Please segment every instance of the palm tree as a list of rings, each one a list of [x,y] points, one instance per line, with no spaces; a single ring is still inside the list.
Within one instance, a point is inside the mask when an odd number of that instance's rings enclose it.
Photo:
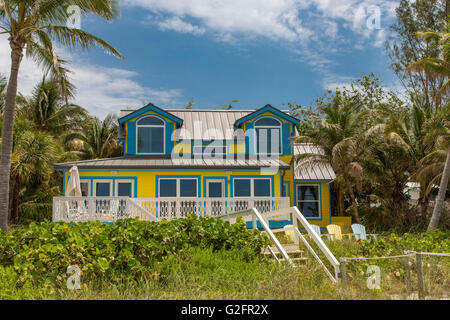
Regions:
[[[11,206],[11,220],[17,222],[19,218],[19,205],[22,199],[21,195],[30,194],[30,190],[34,195],[36,191],[34,187],[41,188],[47,183],[54,171],[52,166],[55,161],[57,161],[61,153],[56,142],[50,134],[36,130],[32,122],[26,119],[16,118],[15,128],[14,143],[11,164],[10,198]]]
[[[450,18],[446,24],[446,30],[443,32],[425,31],[416,33],[417,37],[423,38],[428,43],[432,42],[436,43],[440,46],[441,58],[425,58],[410,64],[407,68],[408,71],[419,72],[425,72],[427,75],[437,77],[448,78],[446,80],[436,94],[434,98],[436,100],[440,100],[450,92]]]
[[[365,144],[366,139],[366,135],[362,134],[361,125],[365,120],[367,114],[357,99],[344,96],[337,92],[329,103],[324,103],[320,100],[317,107],[318,113],[309,110],[309,114],[315,124],[308,136],[301,136],[296,138],[293,142],[311,142],[321,147],[324,153],[310,154],[305,154],[297,156],[296,160],[299,164],[304,166],[311,165],[318,162],[330,163],[336,173],[337,179],[345,181],[344,182],[351,200],[353,213],[356,221],[361,224],[361,220],[358,211],[358,206],[352,180],[355,180],[357,189],[360,189],[363,174],[363,170],[360,162],[363,152],[370,149],[361,147]],[[324,114],[324,119],[319,115]]]
[[[421,177],[427,177],[429,182],[426,187],[426,193],[429,194],[439,179],[441,179],[439,190],[432,216],[427,230],[429,230],[437,228],[442,210],[443,210],[445,197],[447,190],[450,173],[450,103],[443,107],[436,113],[434,117],[427,122],[426,127],[426,132],[425,143],[433,147],[433,150],[422,159],[421,162],[423,166],[416,176]]]
[[[438,43],[441,49],[441,58],[427,58],[414,62],[408,66],[408,70],[418,72],[422,71],[431,75],[447,78],[443,85],[436,94],[435,99],[439,101],[443,97],[449,94],[450,90],[450,18],[446,25],[446,30],[443,32],[431,32],[433,31],[418,32],[417,36],[422,37],[428,42],[433,41]],[[428,231],[437,228],[444,205],[445,197],[450,176],[450,144],[446,143],[444,147],[447,154],[438,194],[432,216],[428,227]],[[448,129],[448,123],[445,124]]]
[[[20,94],[17,98],[18,112],[23,116],[32,120],[38,129],[52,134],[57,137],[65,133],[80,129],[80,125],[88,116],[88,112],[83,108],[74,104],[66,103],[61,94],[61,90],[58,82],[54,80],[46,80],[44,76],[42,81],[35,87],[32,95],[29,99]]]
[[[6,78],[4,76],[0,75],[0,115],[3,111],[3,110],[5,102],[5,96],[6,92],[7,82]]]
[[[79,46],[83,49],[88,49],[97,46],[118,57],[123,58],[117,50],[105,41],[89,33],[79,29],[67,27],[67,23],[72,18],[69,6],[77,6],[83,14],[93,14],[110,21],[117,16],[117,0],[4,0],[3,6],[0,7],[0,34],[7,34],[11,50],[11,70],[7,88],[3,115],[2,146],[0,164],[0,228],[6,230],[8,226],[9,181],[11,165],[11,156],[13,145],[13,131],[16,101],[18,86],[18,75],[21,62],[25,54],[39,64],[48,73],[60,82],[62,92],[66,99],[73,96],[74,87],[70,82],[68,76],[68,70],[65,66],[66,62],[57,55],[54,46],[54,41],[64,46],[73,47]]]
[[[75,132],[66,136],[66,141],[73,141],[73,149],[77,151],[80,157],[84,159],[90,159],[107,158],[121,155],[122,149],[117,137],[117,132],[118,128],[117,123],[117,116],[113,114],[109,114],[103,121],[99,120],[97,117],[91,118],[83,125],[83,129],[78,132]]]
[[[426,191],[429,181],[428,177],[424,175],[418,176],[416,173],[421,170],[423,166],[421,160],[430,151],[430,146],[425,143],[425,125],[432,116],[432,110],[425,105],[421,105],[418,100],[411,96],[412,107],[402,112],[395,112],[389,111],[385,120],[379,127],[379,131],[384,137],[384,144],[393,152],[397,152],[400,156],[394,161],[398,162],[395,166],[404,168],[403,170],[407,172],[410,179],[418,179],[420,183],[420,193],[418,201],[422,218],[427,220],[427,213],[429,198],[429,193]],[[396,178],[397,182],[404,180]]]

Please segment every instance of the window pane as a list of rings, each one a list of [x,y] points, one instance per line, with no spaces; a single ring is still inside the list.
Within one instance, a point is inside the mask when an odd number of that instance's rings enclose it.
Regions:
[[[255,197],[270,196],[270,179],[255,179],[254,182],[254,195]]]
[[[208,185],[208,196],[214,198],[219,198],[223,196],[222,191],[223,190],[222,187],[223,183],[221,182],[209,182]]]
[[[256,129],[257,145],[257,153],[265,154],[269,153],[268,142],[268,129]]]
[[[280,129],[274,128],[271,129],[267,128],[256,128],[257,146],[257,153],[264,154],[277,154],[281,153],[281,142]]]
[[[110,182],[97,182],[96,185],[96,196],[100,196],[109,197],[110,195]]]
[[[88,197],[90,196],[89,191],[89,183],[91,182],[82,182],[80,183],[81,189],[81,193],[83,197]]]
[[[255,126],[280,126],[280,122],[273,118],[267,117],[259,119],[255,122]]]
[[[117,189],[118,196],[132,197],[132,184],[128,182],[118,182],[118,191]]]
[[[176,197],[176,180],[174,179],[161,179],[159,184],[160,190],[160,197]]]
[[[164,122],[160,119],[156,117],[146,117],[142,119],[141,119],[136,123],[139,125],[164,125]]]
[[[273,154],[281,153],[281,140],[280,129],[270,129],[269,132],[269,152]]]
[[[298,207],[303,215],[306,217],[319,217],[319,206],[318,202],[298,202]]]
[[[197,180],[195,179],[181,179],[180,182],[180,196],[183,197],[196,197],[197,195]]]
[[[248,179],[237,179],[235,180],[234,181],[234,195],[240,197],[249,197],[251,196],[250,189],[250,180]]]
[[[164,127],[138,127],[138,153],[150,153],[148,154],[157,153],[164,153]]]
[[[297,190],[298,190],[297,200],[300,201],[305,200],[310,201],[319,200],[318,191],[318,186],[299,186]]]

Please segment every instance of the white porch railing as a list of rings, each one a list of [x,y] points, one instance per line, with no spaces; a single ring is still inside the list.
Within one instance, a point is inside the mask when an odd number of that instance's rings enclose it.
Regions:
[[[198,216],[208,216],[216,217],[254,208],[263,213],[289,207],[290,205],[290,199],[281,197],[275,198],[168,198],[139,198],[117,197],[55,197],[53,200],[53,221],[90,221],[97,220],[105,222],[110,222],[128,217],[138,217],[143,220],[157,221],[163,219],[183,218],[190,214],[195,214]]]

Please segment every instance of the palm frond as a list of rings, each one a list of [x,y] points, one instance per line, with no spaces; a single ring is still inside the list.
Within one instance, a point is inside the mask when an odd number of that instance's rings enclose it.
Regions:
[[[116,49],[106,41],[94,35],[80,29],[71,28],[64,26],[47,26],[42,28],[42,29],[46,31],[50,37],[54,39],[61,44],[68,47],[80,47],[85,50],[90,49],[94,47],[99,47],[103,49],[107,53],[122,59],[124,59],[123,55]]]

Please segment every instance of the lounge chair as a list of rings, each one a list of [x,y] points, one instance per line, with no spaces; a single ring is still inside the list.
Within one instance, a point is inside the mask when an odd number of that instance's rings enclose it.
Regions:
[[[328,233],[331,235],[331,240],[335,241],[338,240],[343,240],[343,237],[348,237],[348,239],[351,239],[352,237],[352,233],[342,233],[341,228],[339,225],[331,224],[327,226]]]
[[[361,239],[362,240],[367,240],[367,236],[370,236],[373,237],[376,241],[378,234],[366,234],[366,230],[364,225],[360,224],[353,224],[351,225],[355,240]]]

